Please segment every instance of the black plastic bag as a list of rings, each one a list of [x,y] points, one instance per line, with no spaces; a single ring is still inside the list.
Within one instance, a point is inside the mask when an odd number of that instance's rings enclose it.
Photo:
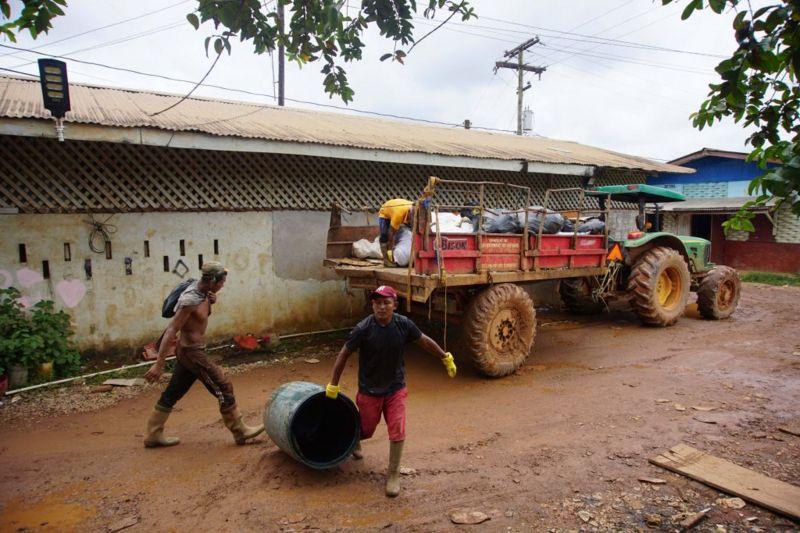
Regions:
[[[538,234],[541,224],[543,234],[554,234],[560,231],[566,219],[559,213],[549,210],[545,210],[540,206],[531,206],[528,211],[527,215],[528,219],[528,229],[529,233],[534,233]],[[518,214],[521,226],[524,226],[525,217],[525,213],[523,212]],[[542,217],[542,211],[545,211],[544,217]]]
[[[604,233],[605,225],[603,221],[597,218],[593,218],[587,220],[579,225],[578,230],[579,233],[587,233],[595,235]]]
[[[522,233],[522,227],[516,216],[512,214],[502,213],[495,215],[490,213],[486,213],[483,223],[483,230],[487,233],[500,233],[507,234]]]

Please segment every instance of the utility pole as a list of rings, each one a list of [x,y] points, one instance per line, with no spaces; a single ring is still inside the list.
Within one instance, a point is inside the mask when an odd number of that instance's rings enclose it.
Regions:
[[[527,85],[523,86],[523,78],[524,72],[535,72],[541,79],[541,74],[546,71],[546,67],[536,67],[525,64],[523,56],[524,51],[540,42],[539,38],[535,37],[514,48],[505,52],[503,57],[510,58],[517,54],[517,62],[503,61],[496,62],[495,71],[500,68],[508,68],[517,71],[518,77],[518,85],[517,92],[518,100],[517,104],[518,108],[517,119],[517,135],[523,135],[523,92],[531,87],[530,81]]]
[[[278,106],[284,106],[285,84],[285,49],[283,43],[281,42],[278,48]],[[276,2],[277,8],[279,31],[282,36],[284,32],[284,7],[282,2],[279,0]]]

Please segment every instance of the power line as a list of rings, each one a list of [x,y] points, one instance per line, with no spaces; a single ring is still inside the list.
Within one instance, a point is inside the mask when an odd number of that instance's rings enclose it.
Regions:
[[[28,52],[47,57],[69,60],[76,63],[119,71],[149,77],[182,83],[196,84],[196,81],[177,78],[160,74],[151,73],[123,67],[118,67],[105,64],[66,57],[8,45],[0,43],[0,47],[20,51]],[[287,101],[320,107],[378,116],[386,118],[392,118],[445,126],[464,126],[460,123],[453,123],[379,112],[348,107],[290,98],[286,98]],[[228,87],[212,84],[201,83],[199,86],[237,93],[274,99],[276,95],[265,93]],[[473,129],[510,133],[514,130],[476,126],[472,126]],[[248,105],[261,106],[265,108],[272,107],[252,102],[242,102]],[[22,72],[18,73],[38,79],[38,75]]]
[[[635,58],[612,55],[591,54],[585,51],[593,49],[591,47],[580,51],[574,51],[570,48],[561,48],[545,45],[549,49],[561,53],[569,53],[568,57],[559,60],[548,64],[548,67],[555,65],[562,62],[572,56],[577,55],[623,62],[658,68],[663,68],[669,70],[673,70],[702,75],[708,74],[708,72],[679,65],[666,63],[658,63]],[[445,30],[512,44],[516,44],[518,42],[498,38],[483,34],[471,32],[445,27]],[[552,56],[554,54],[540,54],[542,60]]]
[[[610,39],[597,36],[585,36],[581,34],[573,34],[570,32],[558,32],[562,35],[539,32],[538,36],[550,39],[564,40],[584,43],[636,49],[708,57],[718,59],[724,59],[726,56],[715,54],[678,49],[629,41],[624,41],[617,39]],[[489,31],[501,34],[505,36],[509,34],[530,35],[530,31],[516,30],[509,28],[466,23],[450,22],[447,26],[459,26],[469,28]],[[517,42],[515,41],[510,41],[493,36],[485,35],[486,38],[497,40],[504,42]],[[419,19],[419,22],[430,22],[425,19]],[[576,36],[574,37],[564,36],[564,34],[571,34]],[[557,30],[544,30],[554,32]]]
[[[34,82],[39,80],[39,74],[32,74],[4,67],[0,67],[0,70],[14,73],[20,75],[32,77]],[[72,72],[79,75],[110,82],[114,81],[109,79],[91,75],[81,72],[73,70]]]
[[[148,116],[152,117],[159,115],[177,106],[190,97],[194,92],[208,77],[214,69],[222,55],[224,48],[220,48],[214,61],[205,74],[192,88],[187,94],[183,96],[176,102]]]
[[[0,70],[14,73],[19,75],[28,76],[38,80],[38,76],[36,75],[16,70],[10,68],[0,67]]]
[[[187,3],[194,0],[183,0],[165,7],[136,16],[99,27],[53,41],[36,46],[31,49],[36,50],[46,47],[82,36],[98,31],[137,20],[156,13],[162,12],[182,4]],[[0,55],[2,57],[15,54],[15,52]]]
[[[119,44],[169,30],[184,25],[183,21],[162,26],[161,26],[113,40],[100,43],[84,48],[60,54],[65,57],[85,52],[107,47]],[[20,68],[35,63],[35,61],[30,61],[14,65],[11,68]],[[31,49],[32,51],[37,49]]]
[[[591,36],[596,38],[600,35],[620,26],[624,25],[631,21],[650,14],[652,10],[645,10],[621,21],[611,26],[596,32]],[[566,52],[573,52],[558,61],[559,62],[565,60],[573,55],[577,53],[591,50],[603,46],[603,44],[596,44],[592,46],[580,48],[576,46],[569,47]],[[552,54],[548,56],[548,58],[554,56]]]
[[[501,19],[489,17],[482,17],[482,19],[525,28],[551,32],[564,35],[570,35],[578,37],[595,39],[610,43],[617,43],[633,45],[666,51],[695,55],[700,55],[718,58],[724,58],[728,56],[706,53],[694,51],[677,49],[629,41],[625,41],[618,38],[606,38],[595,35],[591,35],[576,33],[544,27],[527,24]]]
[[[590,19],[576,26],[572,27],[569,31],[573,31],[579,28],[606,16],[607,15],[624,7],[634,2],[636,0],[627,0],[616,7],[606,11],[601,14]]]
[[[673,16],[673,13],[667,13],[666,15],[655,20],[649,23],[639,27],[627,33],[622,35],[623,36],[629,35],[636,32],[640,31],[645,28],[662,21],[663,20],[672,16]],[[598,45],[593,47],[588,47],[571,55],[574,55],[578,53],[587,51],[595,49],[603,45]],[[571,56],[567,56],[558,60],[554,64],[562,62],[569,58]],[[620,26],[617,25],[613,27]]]

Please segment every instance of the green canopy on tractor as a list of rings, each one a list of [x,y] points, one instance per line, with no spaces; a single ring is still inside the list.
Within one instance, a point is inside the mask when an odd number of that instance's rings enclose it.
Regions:
[[[609,193],[613,201],[628,202],[638,202],[641,197],[648,203],[658,203],[684,201],[685,199],[684,195],[668,189],[644,184],[633,184],[629,185],[620,185],[600,186],[586,191],[587,195],[606,197]]]

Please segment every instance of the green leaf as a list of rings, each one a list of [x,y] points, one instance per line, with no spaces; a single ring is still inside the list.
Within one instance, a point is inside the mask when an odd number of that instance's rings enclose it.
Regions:
[[[724,9],[726,4],[726,0],[708,0],[709,6],[714,12],[718,14],[722,13]]]
[[[192,13],[190,13],[186,15],[186,17],[189,22],[196,30],[199,29],[200,22],[199,19],[196,14]]]
[[[221,54],[224,48],[224,46],[223,42],[221,38],[217,38],[214,42],[214,49],[217,54]]]
[[[391,53],[385,53],[387,54],[383,54],[380,58],[380,61],[384,61],[393,57],[393,54]]]
[[[681,20],[685,20],[689,18],[695,10],[698,10],[702,8],[702,0],[691,0],[687,5],[681,15]]]

